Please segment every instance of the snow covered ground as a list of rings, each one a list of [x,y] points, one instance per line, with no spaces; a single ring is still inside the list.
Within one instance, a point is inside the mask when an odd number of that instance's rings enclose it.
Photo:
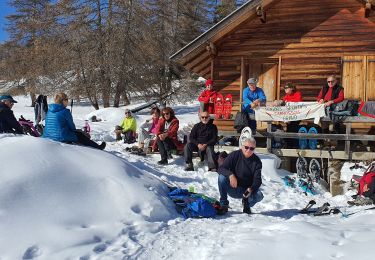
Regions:
[[[372,259],[372,246],[375,241],[375,211],[362,211],[348,217],[337,215],[318,217],[298,214],[297,209],[303,208],[308,201],[313,199],[319,204],[326,202],[339,207],[346,213],[361,211],[361,207],[346,208],[346,202],[354,192],[349,192],[345,195],[333,197],[321,188],[317,196],[305,196],[300,190],[285,187],[280,177],[290,173],[276,168],[280,160],[274,156],[260,154],[263,164],[263,184],[261,189],[266,197],[252,209],[255,214],[247,215],[241,213],[242,208],[240,200],[230,200],[230,213],[211,219],[184,219],[176,213],[173,203],[166,196],[168,190],[164,182],[183,188],[194,187],[195,191],[218,198],[217,173],[207,172],[207,166],[195,172],[184,172],[184,158],[175,156],[168,166],[158,166],[159,155],[141,157],[124,152],[125,144],[114,141],[113,127],[121,121],[125,108],[110,108],[94,111],[90,106],[74,106],[73,114],[77,127],[82,127],[85,119],[95,114],[102,122],[90,123],[93,140],[108,142],[106,150],[100,151],[89,148],[58,143],[38,138],[0,134],[0,260],[28,259],[253,259]],[[175,106],[181,129],[198,121],[197,115],[198,103]],[[29,100],[23,97],[17,97],[18,102],[13,109],[17,117],[21,115],[33,120],[33,109],[27,106]],[[136,115],[138,124],[149,117],[147,110]]]

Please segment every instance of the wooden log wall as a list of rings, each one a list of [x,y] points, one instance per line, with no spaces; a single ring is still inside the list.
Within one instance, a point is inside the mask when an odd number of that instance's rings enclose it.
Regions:
[[[257,18],[243,24],[233,33],[227,36],[217,43],[218,49],[218,64],[216,68],[218,72],[217,87],[226,92],[232,91],[235,98],[237,91],[239,96],[240,62],[241,57],[261,62],[267,59],[274,59],[281,56],[282,61],[280,75],[281,82],[280,96],[283,97],[283,87],[287,81],[295,83],[302,92],[305,100],[314,100],[327,77],[332,74],[341,75],[341,60],[344,55],[354,54],[358,55],[375,54],[375,24],[370,20],[364,18],[364,5],[360,1],[354,0],[281,0],[276,2],[267,9],[267,22],[263,23]]]

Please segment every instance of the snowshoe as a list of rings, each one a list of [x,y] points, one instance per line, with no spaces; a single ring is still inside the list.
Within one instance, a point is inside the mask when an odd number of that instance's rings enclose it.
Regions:
[[[309,139],[308,141],[308,145],[311,150],[315,150],[317,149],[317,145],[318,141],[315,139]],[[314,127],[310,127],[308,131],[309,134],[317,134],[318,132],[316,128]]]
[[[308,143],[306,138],[300,138],[299,141],[299,149],[306,149],[308,145]],[[298,133],[307,133],[307,130],[305,126],[301,126],[298,131]]]
[[[241,149],[243,145],[244,140],[247,139],[251,138],[252,136],[252,131],[250,127],[246,127],[242,129],[241,134],[239,140],[239,148]]]
[[[320,164],[317,159],[312,158],[309,164],[309,174],[311,179],[317,182],[318,182],[320,178],[320,174],[321,170]]]

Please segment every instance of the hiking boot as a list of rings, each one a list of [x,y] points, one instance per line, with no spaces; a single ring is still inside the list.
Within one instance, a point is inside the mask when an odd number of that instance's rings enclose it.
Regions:
[[[222,215],[228,212],[229,206],[229,204],[226,204],[222,202],[221,202],[216,206],[215,207],[216,211],[218,215]]]
[[[187,163],[185,168],[183,169],[186,171],[194,171],[193,163]]]
[[[213,172],[217,172],[217,169],[215,168],[209,168],[208,171]]]
[[[351,205],[360,206],[367,205],[371,205],[373,204],[373,200],[367,197],[362,196],[358,196],[355,200],[351,201],[348,201],[348,204]]]
[[[101,150],[104,150],[106,146],[106,142],[102,142],[99,146],[100,151]]]
[[[251,210],[249,206],[248,200],[247,198],[243,198],[242,201],[243,209],[243,213],[250,214],[251,214]]]
[[[168,164],[168,160],[167,159],[163,159],[157,162],[159,165],[167,165]]]

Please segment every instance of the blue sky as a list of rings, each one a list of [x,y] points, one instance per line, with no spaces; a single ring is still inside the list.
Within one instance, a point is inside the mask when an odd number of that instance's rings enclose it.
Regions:
[[[8,0],[0,0],[0,42],[3,42],[8,39],[8,34],[5,30],[6,21],[5,16],[6,16],[12,13],[13,9],[8,5]]]

